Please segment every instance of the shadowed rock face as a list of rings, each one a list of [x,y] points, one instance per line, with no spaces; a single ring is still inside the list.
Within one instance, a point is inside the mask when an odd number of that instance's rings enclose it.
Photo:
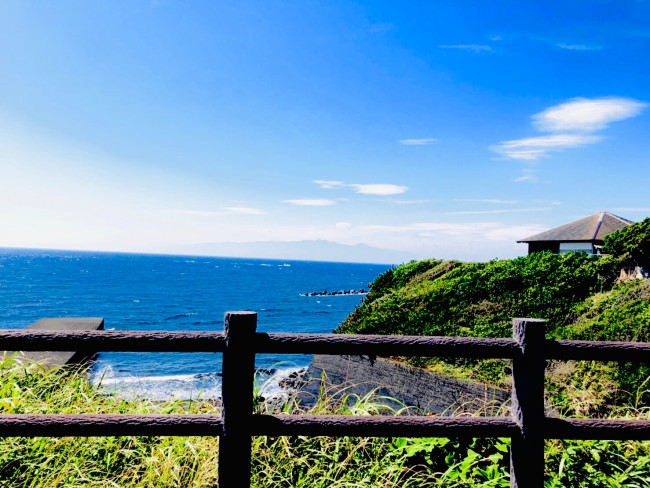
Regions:
[[[305,383],[300,389],[297,398],[302,405],[309,406],[314,403],[322,387],[331,392],[334,398],[341,398],[349,394],[363,396],[374,391],[373,401],[395,408],[412,407],[409,412],[413,414],[423,414],[428,413],[450,415],[464,412],[494,415],[497,409],[509,401],[510,393],[505,390],[488,386],[483,384],[455,379],[384,359],[365,356],[338,356],[316,355],[304,377]]]

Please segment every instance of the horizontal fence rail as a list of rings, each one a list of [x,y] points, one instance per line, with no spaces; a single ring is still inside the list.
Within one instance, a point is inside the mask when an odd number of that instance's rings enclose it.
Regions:
[[[543,487],[544,439],[581,439],[650,440],[650,421],[548,418],[544,414],[544,368],[547,359],[650,362],[650,344],[626,342],[555,341],[545,339],[545,321],[532,319],[513,319],[513,338],[487,339],[482,338],[308,334],[276,334],[257,332],[257,314],[253,312],[228,312],[225,317],[225,333],[203,333],[155,332],[8,330],[0,331],[0,350],[29,351],[76,351],[92,353],[100,351],[149,352],[206,352],[223,353],[222,393],[222,415],[94,415],[30,415],[24,414],[0,415],[0,436],[92,436],[153,435],[158,436],[199,435],[220,437],[219,478],[222,486],[250,487],[251,436],[286,436],[439,437],[511,437],[511,487]],[[255,355],[260,353],[352,355],[461,358],[500,358],[513,360],[512,414],[508,417],[363,416],[359,417],[332,415],[256,415],[252,414],[254,365]]]
[[[21,351],[67,351],[71,350],[95,352],[99,351],[106,352],[224,352],[226,341],[224,333],[153,332],[135,331],[126,332],[112,331],[89,331],[1,330],[0,335],[0,350]]]
[[[175,414],[159,415],[111,414],[51,415],[6,414],[0,416],[0,436],[5,437],[34,436],[36,431],[42,437],[64,437],[73,436],[78,437],[101,436],[218,436],[223,434],[223,423],[220,415],[185,415]]]

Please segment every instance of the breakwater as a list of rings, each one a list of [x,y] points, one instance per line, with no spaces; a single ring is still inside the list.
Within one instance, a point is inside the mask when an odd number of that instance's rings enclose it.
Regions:
[[[327,290],[311,292],[306,293],[300,295],[302,296],[312,297],[329,296],[354,295],[365,295],[369,292],[365,289],[353,290],[351,289],[349,290],[327,291]]]

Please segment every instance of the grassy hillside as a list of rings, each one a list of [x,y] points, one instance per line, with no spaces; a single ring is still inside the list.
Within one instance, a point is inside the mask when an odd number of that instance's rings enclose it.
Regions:
[[[495,260],[485,263],[467,263],[431,259],[411,262],[386,271],[376,279],[364,301],[337,330],[342,333],[357,333],[509,337],[511,333],[511,318],[516,317],[542,318],[548,320],[550,337],[575,337],[580,332],[597,335],[592,338],[619,340],[641,340],[642,325],[632,331],[630,323],[646,320],[643,311],[647,309],[647,294],[633,285],[614,288],[621,270],[635,266],[650,267],[650,218],[606,236],[604,249],[609,255],[597,258],[583,253],[552,254],[547,251],[511,260]]]
[[[645,266],[650,255],[650,218],[641,222],[608,236],[604,246],[612,255],[596,257],[581,253],[554,254],[545,252],[510,260],[495,260],[485,263],[432,260],[414,261],[387,271],[377,278],[365,300],[336,331],[341,333],[429,335],[484,337],[511,337],[512,317],[544,318],[548,322],[547,337],[594,340],[650,341],[650,281],[618,282],[620,271],[635,266]],[[650,403],[645,381],[650,375],[650,367],[637,364],[569,363],[549,365],[549,390],[558,407],[572,414],[605,413],[612,405],[623,402]],[[506,361],[487,361],[415,359],[415,363],[447,374],[489,381],[503,385],[509,383]]]
[[[379,276],[373,285],[371,293],[336,331],[344,333],[477,336],[484,337],[510,337],[512,317],[542,318],[548,320],[550,337],[556,337],[575,313],[575,308],[593,294],[610,290],[614,286],[619,270],[619,261],[614,257],[595,258],[583,253],[554,254],[546,252],[510,260],[496,260],[485,263],[469,263],[429,260],[409,263],[390,270]]]

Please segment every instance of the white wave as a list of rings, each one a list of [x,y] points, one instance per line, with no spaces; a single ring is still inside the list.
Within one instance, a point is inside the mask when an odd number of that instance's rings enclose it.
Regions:
[[[150,376],[141,377],[135,376],[130,376],[106,377],[97,379],[96,382],[93,378],[93,384],[100,386],[109,386],[119,384],[157,383],[176,382],[192,382],[196,380],[196,375],[189,374],[185,375]]]
[[[171,400],[206,399],[217,399],[221,397],[221,382],[214,373],[148,376],[116,375],[111,367],[107,367],[98,371],[91,376],[91,383],[104,393],[114,395],[120,398],[131,399],[145,398],[151,400]]]
[[[287,381],[294,375],[299,375],[306,370],[304,367],[287,367],[277,369],[270,376],[260,375],[258,373],[258,382],[260,377],[265,378],[262,383],[257,385],[259,395],[263,397],[266,401],[279,402],[286,400],[291,393],[293,393],[292,389],[287,387]]]
[[[104,393],[111,394],[123,399],[139,399],[144,398],[157,401],[170,400],[184,400],[193,399],[216,400],[221,399],[221,379],[213,372],[193,374],[138,376],[116,374],[109,365],[91,374],[91,383]],[[300,374],[306,368],[294,366],[275,369],[270,372],[260,372],[256,374],[256,393],[267,401],[275,403],[286,400],[291,392],[287,387],[287,381],[291,376]]]

